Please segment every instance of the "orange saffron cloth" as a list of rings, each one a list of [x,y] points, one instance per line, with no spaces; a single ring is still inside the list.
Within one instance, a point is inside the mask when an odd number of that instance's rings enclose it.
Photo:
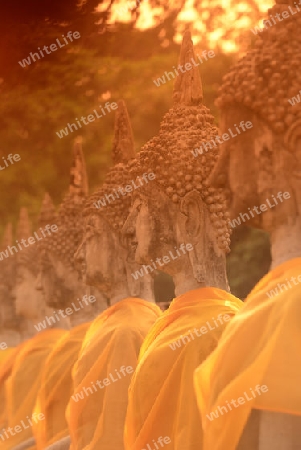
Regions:
[[[46,359],[49,354],[60,337],[67,332],[57,329],[49,329],[38,334],[29,340],[21,344],[21,348],[17,354],[10,374],[6,381],[6,403],[7,425],[12,428],[25,422],[26,428],[19,432],[15,433],[15,435],[0,441],[1,445],[1,450],[8,450],[32,437],[32,431],[27,418],[31,419],[36,398],[41,385],[42,371]]]
[[[6,427],[7,425],[6,402],[5,383],[11,372],[17,354],[22,344],[18,345],[20,346],[8,348],[6,350],[0,351],[0,430]]]
[[[42,450],[63,438],[69,435],[68,425],[65,416],[65,411],[73,391],[72,369],[77,359],[86,333],[91,323],[85,323],[72,329],[62,336],[56,344],[46,360],[42,375],[41,383],[41,387],[38,393],[36,404],[34,410],[36,414],[42,413],[45,417],[43,421],[33,422],[33,432],[36,442],[36,446],[37,450]]]
[[[216,346],[225,327],[242,306],[242,302],[227,292],[216,288],[207,287],[190,291],[174,299],[169,308],[151,329],[142,346],[136,371],[132,379],[129,391],[129,404],[126,418],[124,442],[126,450],[154,449],[154,444],[160,436],[172,440],[166,447],[170,450],[200,450],[202,446],[202,429],[193,386],[193,373],[200,363],[206,359]]]
[[[282,264],[271,271],[259,282],[247,298],[244,306],[226,329],[215,352],[196,370],[194,378],[196,394],[204,428],[204,439],[203,450],[235,450],[245,427],[252,409],[264,410],[290,414],[301,415],[301,397],[300,393],[301,367],[300,339],[301,322],[301,257]],[[244,403],[213,420],[211,413],[232,400],[244,396],[245,391],[251,400]],[[250,393],[257,385],[266,386],[268,391],[254,397]],[[292,277],[298,280],[299,275],[300,281],[293,282]]]
[[[123,435],[128,396],[128,389],[133,372],[136,367],[140,348],[147,333],[162,313],[158,306],[142,299],[134,298],[127,298],[110,307],[94,320],[85,337],[79,358],[73,369],[73,377],[75,389],[67,410],[68,421],[72,443],[71,450],[123,450]]]

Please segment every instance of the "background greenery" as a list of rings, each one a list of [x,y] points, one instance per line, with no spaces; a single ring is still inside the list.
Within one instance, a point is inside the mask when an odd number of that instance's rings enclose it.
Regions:
[[[76,0],[45,2],[11,0],[10,7],[2,4],[0,8],[0,22],[5,44],[0,50],[0,156],[6,156],[10,153],[19,153],[22,161],[0,172],[0,234],[8,220],[16,224],[20,206],[27,206],[31,217],[35,222],[44,193],[48,191],[58,206],[68,186],[72,144],[77,132],[61,139],[55,133],[77,117],[86,116],[101,104],[122,98],[126,101],[131,119],[136,142],[137,150],[158,131],[161,119],[171,106],[173,83],[169,82],[157,88],[152,80],[160,76],[177,64],[179,47],[175,42],[177,11],[170,10],[156,27],[146,30],[139,30],[134,27],[137,13],[129,24],[119,23],[107,28],[106,22],[109,12],[98,15],[98,25],[93,9],[99,2],[87,1],[79,11]],[[228,271],[232,292],[243,299],[270,266],[269,239],[264,233],[244,227],[234,231],[232,243],[232,252],[228,259]],[[80,129],[87,165],[91,190],[101,183],[111,162],[110,155],[113,135],[114,115],[110,114]],[[218,122],[218,113],[214,105],[218,87],[237,54],[224,54],[217,43],[215,49],[216,57],[201,65],[200,70],[204,87],[205,104],[210,107]],[[39,47],[53,43],[69,30],[80,31],[82,38],[24,68],[17,63]],[[167,277],[161,274],[156,291],[158,300],[166,300],[166,296],[172,296],[172,287]],[[162,45],[162,36],[170,42],[168,46]]]

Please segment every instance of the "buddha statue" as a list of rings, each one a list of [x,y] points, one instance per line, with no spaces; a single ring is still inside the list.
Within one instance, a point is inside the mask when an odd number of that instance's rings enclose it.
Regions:
[[[17,316],[15,312],[12,293],[15,281],[15,255],[11,255],[7,258],[2,254],[2,258],[0,262],[0,425],[1,429],[7,425],[7,417],[5,405],[5,383],[10,374],[13,363],[17,350],[18,344],[22,341],[21,332],[21,321]],[[12,226],[10,222],[5,229],[1,245],[1,252],[6,252],[8,246],[12,245],[13,238],[12,233]]]
[[[52,309],[46,305],[44,298],[41,291],[36,289],[37,278],[40,270],[40,241],[28,246],[17,253],[16,258],[16,282],[14,291],[16,314],[26,320],[26,333],[27,337],[33,337],[38,331],[38,324],[44,321],[45,317],[51,315]],[[55,221],[55,211],[51,199],[48,194],[45,194],[41,209],[39,221],[40,227],[51,224]],[[19,243],[21,240],[30,238],[33,234],[26,207],[21,209],[17,232],[17,239]],[[69,320],[64,319],[56,324],[50,324],[50,328],[55,327],[66,329],[70,328]],[[42,239],[41,231],[39,229],[36,234]],[[41,332],[44,329],[40,328]]]
[[[84,223],[82,216],[83,209],[88,192],[88,182],[84,158],[81,145],[81,139],[77,137],[73,150],[73,161],[70,173],[71,177],[69,188],[58,211],[57,222],[58,232],[44,239],[40,244],[42,251],[42,267],[40,279],[37,288],[42,289],[47,305],[58,311],[66,310],[58,317],[65,316],[73,326],[88,322],[107,307],[107,301],[100,292],[87,286],[79,268],[74,259],[74,255],[83,237]]]
[[[216,188],[223,188],[226,194],[233,223],[238,220],[265,231],[270,235],[272,262],[271,270],[255,287],[246,299],[244,307],[228,326],[216,351],[197,372],[195,381],[205,428],[205,449],[215,450],[220,449],[237,450],[298,449],[301,444],[301,404],[298,399],[300,372],[299,350],[300,340],[299,323],[301,252],[300,232],[301,192],[300,175],[301,135],[300,130],[301,104],[291,99],[299,93],[301,81],[298,70],[301,63],[301,54],[297,51],[300,40],[301,10],[297,3],[289,0],[277,0],[275,5],[269,10],[263,31],[258,33],[254,48],[238,61],[224,78],[217,103],[221,112],[221,134],[236,123],[250,121],[253,126],[246,137],[243,133],[223,143],[221,153],[210,180]],[[231,398],[237,399],[258,385],[265,386],[266,390],[217,420],[210,421],[207,416]],[[225,364],[225,358],[234,364]],[[223,433],[216,437],[222,428]]]
[[[12,292],[15,284],[15,271],[16,259],[15,255],[9,255],[9,257],[2,256],[0,263],[0,343],[3,343],[3,347],[9,348],[17,346],[22,341],[20,328],[21,326],[21,322],[15,312]],[[1,251],[5,252],[8,246],[11,246],[13,241],[12,230],[12,225],[8,224],[6,227],[1,245]]]
[[[139,179],[144,172],[152,171],[156,177],[153,181],[140,187],[133,195],[131,211],[123,228],[124,238],[128,245],[130,255],[134,255],[136,262],[146,266],[145,273],[151,273],[157,268],[173,277],[176,297],[160,321],[156,322],[143,344],[139,358],[139,363],[131,383],[125,430],[125,450],[136,450],[145,448],[160,437],[165,436],[170,449],[188,448],[192,450],[202,448],[202,431],[193,386],[193,371],[214,349],[227,323],[222,320],[218,326],[208,328],[208,323],[226,314],[228,321],[238,311],[242,303],[230,294],[226,273],[226,254],[229,250],[230,238],[229,218],[222,189],[212,187],[208,179],[219,156],[219,146],[215,147],[198,160],[194,160],[191,150],[218,135],[210,110],[203,103],[203,92],[201,79],[197,68],[190,63],[196,58],[189,31],[184,34],[178,66],[191,68],[178,75],[174,85],[173,106],[164,117],[158,134],[142,147],[139,158],[132,171]],[[199,333],[199,326],[205,335]]]
[[[59,231],[47,237],[40,242],[42,254],[42,268],[40,276],[36,283],[38,291],[42,293],[51,312],[46,318],[47,326],[54,321],[58,327],[62,320],[68,321],[70,331],[57,342],[47,360],[42,376],[42,384],[38,393],[34,410],[36,414],[44,414],[45,421],[33,424],[33,431],[38,449],[68,449],[70,445],[69,431],[65,416],[65,410],[73,390],[72,375],[72,368],[77,359],[83,340],[92,320],[107,307],[106,299],[99,291],[86,285],[81,270],[74,261],[74,253],[83,236],[83,226],[82,211],[88,190],[87,177],[84,158],[81,146],[81,139],[76,139],[73,150],[73,163],[71,169],[71,179],[68,193],[64,198],[55,220]],[[48,195],[45,201],[45,209],[43,216],[43,223],[50,219],[47,215],[53,208]]]
[[[162,313],[155,303],[153,289],[153,278],[150,276],[135,280],[131,276],[132,271],[138,269],[138,265],[129,257],[123,246],[121,231],[129,211],[132,186],[129,168],[136,164],[132,130],[124,101],[119,101],[115,122],[115,134],[112,153],[114,166],[108,171],[104,185],[87,199],[85,210],[85,234],[76,256],[78,263],[84,264],[86,283],[98,288],[109,298],[111,306],[94,320],[85,337],[78,360],[73,369],[74,393],[70,401],[67,412],[73,450],[82,448],[107,450],[123,448],[123,430],[127,404],[127,394],[131,375],[136,367],[139,350],[145,336],[155,321]],[[124,366],[128,369],[124,377],[118,369],[124,371]]]
[[[131,203],[131,190],[135,189],[131,179],[130,171],[136,164],[133,135],[125,105],[121,100],[116,114],[115,129],[115,134],[112,152],[114,166],[107,175],[104,185],[89,197],[85,210],[86,222],[85,240],[78,253],[79,262],[85,260],[86,270],[86,280],[88,284],[99,287],[108,297],[112,306],[119,301],[130,296],[139,297],[154,303],[153,277],[147,277],[142,281],[133,279],[131,273],[139,267],[131,258],[127,256],[127,252],[121,244],[121,230],[128,213]],[[106,203],[102,207],[101,202]],[[114,265],[111,264],[114,259]]]

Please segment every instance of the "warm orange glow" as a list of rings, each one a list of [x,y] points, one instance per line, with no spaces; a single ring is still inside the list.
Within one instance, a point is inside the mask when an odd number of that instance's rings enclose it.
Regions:
[[[202,10],[196,9],[194,0],[186,0],[184,6],[176,19],[177,31],[175,38],[175,42],[180,43],[182,39],[182,34],[188,24],[192,33],[194,43],[197,44],[202,41],[202,36],[206,36],[211,48],[218,46],[225,52],[234,52],[239,50],[239,46],[237,42],[238,37],[244,32],[258,24],[254,19],[254,11],[248,1],[238,3],[234,0],[204,0],[202,3]],[[127,23],[133,20],[132,10],[135,5],[139,5],[139,17],[135,25],[139,29],[147,29],[158,25],[167,15],[171,9],[176,9],[181,7],[181,0],[172,0],[168,13],[162,7],[152,7],[148,0],[120,0],[112,5],[111,15],[108,23],[113,24],[119,22]],[[257,0],[258,9],[261,14],[263,19],[268,9],[274,4],[274,0]],[[209,18],[211,19],[210,14],[214,14],[212,30],[206,30],[206,23]],[[111,0],[106,0],[103,4],[98,6],[98,10],[103,12],[108,6]],[[163,41],[162,45],[167,46],[168,42]]]

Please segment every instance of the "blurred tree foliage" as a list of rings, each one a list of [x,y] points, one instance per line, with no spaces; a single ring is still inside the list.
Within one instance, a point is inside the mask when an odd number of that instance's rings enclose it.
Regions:
[[[152,81],[177,64],[179,47],[173,43],[175,13],[169,12],[161,24],[149,30],[141,31],[135,29],[133,23],[121,24],[102,33],[93,14],[94,2],[83,2],[83,9],[77,10],[77,0],[29,2],[12,0],[8,10],[2,2],[0,6],[1,24],[6,44],[0,48],[0,161],[10,153],[20,153],[21,161],[0,172],[1,187],[0,194],[0,234],[7,220],[16,224],[19,208],[27,205],[32,219],[36,219],[44,192],[48,191],[58,206],[68,186],[73,140],[80,130],[83,140],[91,191],[102,182],[111,163],[110,154],[113,136],[114,112],[61,139],[55,133],[77,117],[86,116],[107,101],[126,100],[138,149],[159,130],[160,121],[171,105],[173,82],[157,87]],[[243,298],[268,268],[269,254],[268,238],[252,229],[247,232],[239,232],[233,242],[233,250],[228,262],[231,286],[235,294]],[[204,86],[205,104],[210,107],[218,122],[218,117],[214,102],[217,90],[234,57],[219,52],[216,57],[201,65],[200,70]],[[82,37],[78,40],[24,68],[17,63],[44,45],[48,46],[70,30],[80,32]],[[160,32],[165,26],[164,40],[168,37],[170,45],[164,49]],[[171,284],[162,276],[163,284],[171,295]],[[164,288],[159,286],[160,297],[164,295]]]

